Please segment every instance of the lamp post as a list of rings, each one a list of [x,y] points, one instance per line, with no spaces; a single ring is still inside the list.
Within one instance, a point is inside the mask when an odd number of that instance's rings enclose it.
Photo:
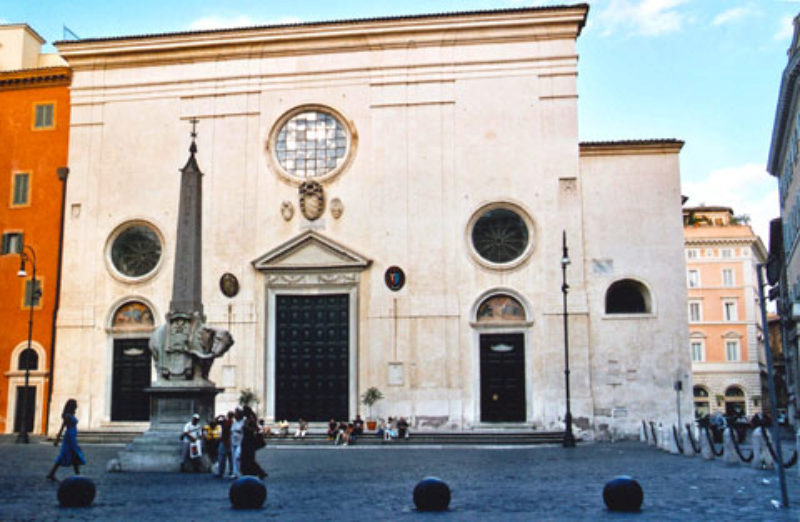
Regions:
[[[24,245],[20,252],[21,264],[17,276],[23,278],[27,277],[25,266],[26,261],[30,261],[32,267],[32,274],[30,286],[28,331],[28,338],[27,349],[23,352],[25,355],[24,359],[25,367],[24,391],[22,395],[22,417],[21,428],[16,441],[18,443],[29,443],[29,439],[27,426],[28,412],[28,394],[30,371],[30,356],[32,348],[32,339],[33,317],[34,305],[41,295],[41,291],[36,288],[36,256],[35,251],[30,245]]]
[[[566,240],[566,231],[563,231],[562,240],[562,256],[561,260],[562,276],[562,285],[561,289],[563,298],[563,319],[564,333],[565,381],[566,399],[565,432],[562,446],[570,448],[576,446],[576,442],[572,430],[572,419],[570,401],[570,383],[568,329],[567,296],[569,287],[566,281],[566,270],[570,262]]]

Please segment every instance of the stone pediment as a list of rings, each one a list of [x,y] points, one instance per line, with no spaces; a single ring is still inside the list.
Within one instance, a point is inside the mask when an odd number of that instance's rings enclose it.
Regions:
[[[314,231],[306,231],[269,251],[251,262],[256,270],[267,272],[297,272],[326,270],[345,271],[361,271],[368,267],[372,261],[352,250],[331,240]]]

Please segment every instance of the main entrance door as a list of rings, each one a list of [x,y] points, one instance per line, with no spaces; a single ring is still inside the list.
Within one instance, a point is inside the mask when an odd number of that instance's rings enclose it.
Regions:
[[[111,421],[145,421],[150,419],[150,410],[149,397],[143,390],[151,384],[151,364],[147,338],[140,338],[136,339],[114,339],[114,346]]]
[[[480,340],[481,422],[522,422],[526,421],[525,393],[524,334],[482,334]]]
[[[277,295],[276,301],[275,419],[295,420],[301,417],[310,421],[326,421],[333,417],[338,420],[348,420],[349,376],[349,296],[345,294],[328,294],[324,295]]]

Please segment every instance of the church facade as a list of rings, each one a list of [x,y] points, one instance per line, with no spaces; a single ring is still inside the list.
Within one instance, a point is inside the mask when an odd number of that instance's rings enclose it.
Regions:
[[[571,408],[578,435],[604,437],[636,433],[643,418],[676,422],[676,382],[691,391],[678,160],[682,141],[662,140],[579,143],[576,40],[586,20],[587,5],[343,21],[63,42],[56,45],[73,70],[69,181],[54,402],[77,398],[88,430],[144,429],[150,412],[144,388],[155,378],[146,339],[165,319],[172,286],[180,181],[178,168],[186,162],[192,127],[196,127],[197,160],[202,176],[203,303],[208,324],[229,330],[236,343],[212,368],[210,378],[225,390],[217,398],[217,411],[232,409],[242,392],[254,394],[259,414],[270,420],[405,416],[416,430],[563,429],[565,402],[565,351],[562,279],[563,245],[569,249],[566,270]],[[371,386],[385,396],[369,410],[358,399]],[[691,410],[690,393],[677,394],[687,419]]]

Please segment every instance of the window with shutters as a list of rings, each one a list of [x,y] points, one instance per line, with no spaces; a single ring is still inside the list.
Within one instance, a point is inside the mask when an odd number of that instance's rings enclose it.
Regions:
[[[34,123],[33,128],[39,130],[54,129],[54,103],[38,103],[34,105]]]
[[[11,207],[26,206],[30,204],[30,173],[26,172],[15,172],[12,177]]]

